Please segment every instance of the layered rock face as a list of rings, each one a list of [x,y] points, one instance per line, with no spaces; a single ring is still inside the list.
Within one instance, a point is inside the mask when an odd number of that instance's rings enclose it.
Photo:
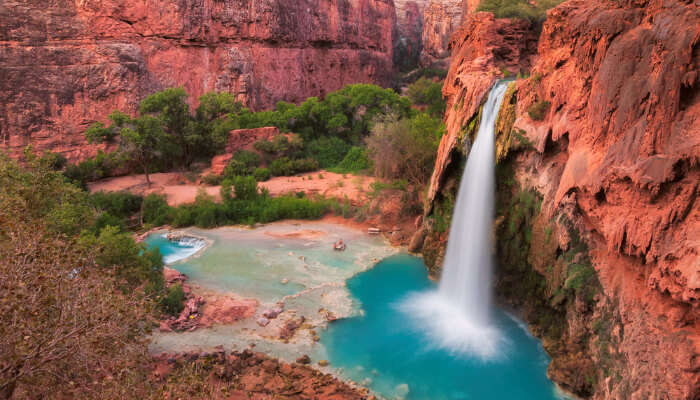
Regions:
[[[75,159],[94,153],[95,149],[85,145],[82,133],[91,122],[102,119],[114,109],[134,111],[138,101],[149,93],[166,87],[183,86],[194,98],[210,90],[230,92],[254,109],[270,107],[280,100],[299,102],[310,96],[318,96],[356,82],[388,83],[391,77],[395,10],[391,0],[309,0],[293,1],[253,0],[170,0],[166,2],[147,0],[113,1],[112,0],[3,1],[0,11],[0,95],[5,100],[0,107],[0,145],[15,152],[30,143],[41,149],[52,149]]]
[[[422,35],[422,49],[420,57],[420,63],[424,66],[430,66],[443,69],[449,68],[450,62],[450,52],[448,46],[451,35],[462,25],[464,15],[471,7],[466,0],[444,0],[440,1],[432,0],[427,6],[424,12]]]
[[[394,64],[400,69],[408,69],[413,67],[418,63],[423,45],[422,40],[423,18],[424,9],[430,0],[394,0],[396,11],[396,21],[394,49]]]
[[[587,397],[602,399],[697,399],[700,395],[700,205],[700,9],[693,1],[655,0],[618,2],[571,0],[549,11],[539,42],[538,55],[529,78],[516,81],[498,123],[508,141],[519,142],[504,159],[512,181],[500,183],[514,199],[502,199],[497,230],[501,235],[498,247],[502,265],[498,288],[503,299],[521,308],[553,359],[549,371],[551,377],[568,389]],[[430,191],[431,200],[442,190],[454,146],[478,114],[479,107],[498,73],[492,71],[500,51],[490,51],[494,39],[480,41],[468,19],[469,32],[454,46],[453,61],[444,92],[449,98],[447,121],[448,134],[444,137]],[[512,36],[510,32],[501,31],[502,41]],[[518,242],[515,251],[506,251],[513,241]],[[515,279],[507,273],[520,273]]]
[[[478,4],[478,0],[394,0],[396,6],[397,20],[395,39],[394,60],[396,66],[400,69],[412,68],[417,65],[445,69],[449,67],[449,56],[448,45],[451,34],[461,26],[464,13],[472,12]]]
[[[453,36],[449,46],[452,52],[452,63],[443,87],[443,94],[447,100],[445,120],[447,131],[440,144],[428,194],[428,204],[432,203],[443,182],[444,174],[451,161],[451,155],[458,143],[464,136],[471,120],[476,116],[492,85],[503,75],[503,71],[507,70],[512,72],[529,69],[537,48],[537,36],[534,32],[530,23],[523,20],[496,20],[491,13],[483,13],[468,14],[463,25]]]

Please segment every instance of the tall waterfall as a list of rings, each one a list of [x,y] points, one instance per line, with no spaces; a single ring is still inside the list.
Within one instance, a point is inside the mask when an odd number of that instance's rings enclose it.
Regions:
[[[441,281],[437,292],[414,295],[401,306],[410,316],[417,318],[418,325],[427,331],[435,345],[447,348],[457,353],[463,353],[487,359],[498,355],[502,340],[499,332],[491,323],[490,317],[491,311],[492,245],[491,234],[495,197],[495,141],[494,132],[496,119],[507,88],[508,82],[499,82],[492,89],[484,106],[481,121],[476,140],[472,146],[462,178],[453,215]]]

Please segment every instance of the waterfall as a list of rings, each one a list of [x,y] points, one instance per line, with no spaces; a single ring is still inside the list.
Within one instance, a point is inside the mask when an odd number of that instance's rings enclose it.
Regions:
[[[456,353],[462,353],[488,359],[498,355],[502,340],[500,333],[492,324],[490,317],[491,313],[492,245],[491,234],[495,197],[495,122],[509,82],[499,82],[493,87],[484,106],[480,126],[462,177],[452,220],[441,280],[437,291],[413,295],[402,304],[402,309],[417,321],[418,326],[427,331],[435,345],[446,348]]]

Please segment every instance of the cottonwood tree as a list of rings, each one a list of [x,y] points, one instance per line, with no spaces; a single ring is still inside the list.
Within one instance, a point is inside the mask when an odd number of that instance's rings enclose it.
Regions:
[[[367,140],[367,146],[368,154],[374,163],[375,169],[375,174],[379,177],[391,179],[406,179],[415,185],[422,186],[426,184],[431,174],[439,141],[445,129],[440,120],[423,113],[410,118],[401,119],[395,114],[390,114],[376,121]]]

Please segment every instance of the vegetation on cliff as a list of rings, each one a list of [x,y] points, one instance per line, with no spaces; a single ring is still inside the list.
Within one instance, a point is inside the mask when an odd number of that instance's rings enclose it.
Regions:
[[[532,21],[541,21],[545,19],[546,15],[546,11],[562,3],[565,0],[539,0],[535,2],[524,0],[481,0],[477,9],[477,11],[493,12],[496,18],[511,18],[528,19]]]

